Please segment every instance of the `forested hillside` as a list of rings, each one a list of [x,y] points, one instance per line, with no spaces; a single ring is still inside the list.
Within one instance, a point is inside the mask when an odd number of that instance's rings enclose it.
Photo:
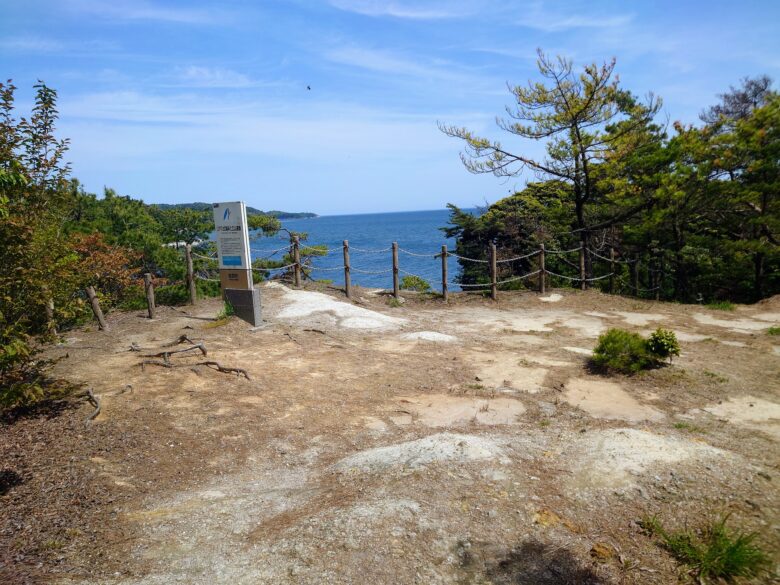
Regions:
[[[489,243],[496,243],[499,258],[511,258],[533,253],[544,243],[549,250],[584,249],[585,277],[596,278],[611,271],[610,254],[614,249],[617,278],[622,291],[687,302],[717,299],[752,301],[780,293],[780,98],[767,77],[745,79],[720,97],[720,102],[703,110],[699,125],[669,124],[659,115],[661,101],[652,95],[643,100],[619,86],[613,63],[587,66],[580,74],[574,71],[571,62],[539,55],[540,82],[511,88],[515,104],[508,108],[509,119],[499,120],[499,128],[517,138],[545,143],[547,156],[539,160],[523,155],[522,141],[509,145],[477,136],[465,128],[442,126],[444,132],[465,141],[464,164],[473,173],[491,173],[505,179],[529,174],[537,178],[524,189],[488,207],[479,218],[451,205],[451,225],[444,230],[456,238],[458,255],[485,259]],[[556,285],[576,284],[580,269],[576,251],[573,256],[547,254],[547,270],[576,278],[553,280]],[[488,282],[488,264],[463,262],[462,283]],[[539,256],[504,265],[501,280],[537,269]],[[605,286],[606,281],[594,281],[594,286]]]

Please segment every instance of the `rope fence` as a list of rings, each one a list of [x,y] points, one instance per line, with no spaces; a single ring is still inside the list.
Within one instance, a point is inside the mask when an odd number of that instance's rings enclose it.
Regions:
[[[331,263],[338,250],[325,245],[309,244],[304,245],[293,235],[289,244],[272,250],[250,249],[253,254],[253,262],[270,259],[282,252],[288,264],[272,267],[253,266],[252,270],[274,278],[292,276],[296,287],[300,286],[302,278],[311,278],[311,274],[343,272],[346,296],[351,298],[351,273],[369,276],[392,275],[392,293],[398,298],[401,288],[401,276],[418,279],[432,285],[439,283],[442,296],[446,299],[449,287],[458,287],[463,290],[489,290],[492,298],[496,300],[498,288],[535,278],[538,291],[544,294],[549,281],[556,279],[578,284],[584,291],[589,285],[609,279],[608,292],[631,291],[638,296],[655,293],[658,298],[664,276],[663,264],[656,258],[646,265],[647,288],[640,283],[640,258],[618,258],[614,247],[593,249],[582,245],[569,249],[548,249],[542,244],[536,249],[524,254],[507,258],[499,258],[495,244],[490,244],[486,251],[486,257],[471,257],[448,251],[445,244],[438,253],[425,253],[402,248],[394,241],[391,246],[382,248],[362,248],[349,245],[347,240],[343,241],[343,262],[330,266],[316,266],[313,261],[317,258],[331,257]],[[194,280],[220,282],[216,268],[217,255],[197,252],[188,244],[186,249],[187,271],[187,282],[194,300]],[[487,266],[489,282],[458,282],[448,277],[448,258],[454,258],[464,267],[469,263]],[[363,265],[351,266],[351,255],[376,255],[388,253],[391,257],[391,266],[384,268]],[[406,257],[441,261],[441,270],[433,268],[412,272],[400,267],[399,254]],[[207,268],[199,267],[197,273],[192,266],[193,257],[210,262]],[[609,270],[602,274],[593,275],[594,268],[609,263]],[[546,265],[548,255],[556,258],[551,271]],[[517,263],[524,262],[525,273],[517,274]],[[580,263],[564,256],[577,253]],[[575,274],[558,273],[559,269],[572,270]],[[626,269],[633,282],[626,280]],[[617,270],[618,266],[623,266],[622,272]]]

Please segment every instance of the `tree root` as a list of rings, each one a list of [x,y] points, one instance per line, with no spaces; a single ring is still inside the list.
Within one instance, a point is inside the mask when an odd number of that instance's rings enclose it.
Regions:
[[[93,420],[100,414],[101,410],[101,403],[100,396],[93,393],[93,390],[90,388],[84,393],[78,396],[84,398],[94,406],[95,410],[85,420],[85,427],[89,428]]]
[[[242,368],[223,366],[215,361],[204,361],[191,364],[173,364],[167,361],[151,360],[145,360],[140,364],[143,371],[145,369],[145,365],[154,365],[167,368],[174,368],[187,367],[202,366],[211,367],[222,373],[235,373],[240,376],[243,375],[246,379],[252,381],[246,370]]]
[[[147,354],[141,357],[148,358],[157,358],[162,357],[164,361],[168,362],[171,355],[179,353],[183,353],[195,350],[200,350],[203,356],[207,356],[207,350],[204,343],[196,343],[190,342],[194,344],[189,347],[181,349],[163,351],[153,354]]]

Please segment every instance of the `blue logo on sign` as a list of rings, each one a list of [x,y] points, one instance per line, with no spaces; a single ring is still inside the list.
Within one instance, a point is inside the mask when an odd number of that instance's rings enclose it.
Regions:
[[[223,265],[228,266],[241,266],[242,264],[241,260],[241,256],[223,256],[222,261]]]
[[[230,215],[230,209],[229,207],[225,209],[223,216],[223,221],[227,221],[229,219]]]

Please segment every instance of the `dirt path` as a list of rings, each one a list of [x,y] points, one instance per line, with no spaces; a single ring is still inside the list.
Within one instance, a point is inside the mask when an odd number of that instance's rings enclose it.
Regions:
[[[81,570],[62,582],[121,584],[217,583],[665,583],[676,580],[676,565],[641,532],[635,520],[656,513],[673,525],[695,523],[714,511],[728,512],[746,528],[758,530],[767,549],[780,551],[780,395],[780,344],[765,332],[780,320],[778,303],[741,308],[734,313],[567,291],[544,297],[513,292],[496,304],[477,296],[459,295],[448,307],[436,300],[409,299],[401,308],[389,308],[385,297],[361,289],[355,303],[347,303],[338,293],[267,285],[262,288],[266,326],[254,332],[236,319],[222,326],[213,321],[220,303],[204,302],[191,311],[166,310],[152,323],[135,313],[114,315],[110,333],[78,331],[51,355],[70,355],[57,366],[60,374],[83,381],[104,395],[131,383],[134,391],[107,398],[93,428],[105,439],[104,451],[88,453],[87,467],[113,496],[108,520],[124,539],[100,541],[101,525],[87,551],[82,544],[68,550],[65,560]],[[601,376],[588,372],[587,356],[600,333],[613,326],[644,332],[661,325],[678,331],[684,353],[674,366],[631,378]],[[157,348],[183,334],[206,344],[209,360],[246,369],[250,380],[197,365],[170,369],[147,364],[128,347]],[[171,357],[175,364],[197,364],[203,357]]]

